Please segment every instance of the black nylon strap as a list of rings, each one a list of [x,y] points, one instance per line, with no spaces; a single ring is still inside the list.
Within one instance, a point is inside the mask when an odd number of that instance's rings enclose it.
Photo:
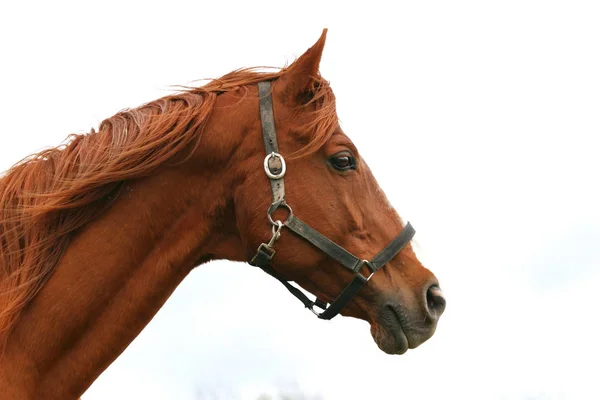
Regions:
[[[329,320],[338,314],[350,301],[367,282],[369,280],[359,273],[358,272],[350,283],[332,303],[321,313],[317,315],[321,319]]]
[[[259,247],[256,254],[250,262],[251,265],[259,267],[282,283],[291,293],[303,303],[305,307],[311,309],[314,313],[313,307],[318,301],[320,307],[322,303],[318,299],[314,302],[309,299],[303,292],[278,276],[276,272],[270,265],[271,260],[275,254],[275,251],[267,245],[263,243]]]
[[[415,231],[409,221],[399,235],[394,238],[391,243],[387,246],[370,261],[373,266],[375,271],[381,268],[398,254],[407,243],[411,240],[415,233]]]
[[[252,265],[259,267],[272,276],[285,286],[287,290],[303,303],[305,307],[309,309],[321,319],[329,320],[338,314],[346,305],[366,283],[369,280],[359,273],[355,275],[354,279],[350,283],[332,303],[327,308],[327,304],[317,298],[314,302],[308,298],[302,291],[278,276],[276,272],[270,265],[270,261],[275,252],[263,249],[261,245],[256,255],[251,262]],[[317,313],[314,308],[316,306],[324,310],[322,313]]]
[[[276,273],[271,266],[262,269],[268,273],[282,283],[286,288],[286,289],[303,303],[305,307],[309,309],[315,313],[314,308],[318,300],[314,301],[314,302],[309,299],[301,290],[295,287],[285,280],[278,277]]]
[[[285,225],[297,234],[307,240],[350,270],[356,272],[360,266],[361,260],[314,229],[295,216],[291,215],[283,224]]]

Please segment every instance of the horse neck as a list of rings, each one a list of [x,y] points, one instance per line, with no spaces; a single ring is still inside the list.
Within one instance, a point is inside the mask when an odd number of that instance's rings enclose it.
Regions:
[[[0,390],[3,399],[51,399],[76,398],[82,394],[102,371],[109,366],[148,323],[178,285],[197,264],[215,258],[246,259],[236,231],[231,202],[232,178],[219,173],[219,165],[202,172],[182,165],[157,172],[154,176],[126,184],[114,205],[104,214],[76,234],[50,279],[19,317],[0,358]]]

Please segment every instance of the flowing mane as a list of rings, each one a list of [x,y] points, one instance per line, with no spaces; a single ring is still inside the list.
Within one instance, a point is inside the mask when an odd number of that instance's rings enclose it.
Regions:
[[[214,107],[218,95],[261,81],[278,79],[287,69],[267,73],[250,68],[234,71],[201,87],[189,88],[133,109],[124,110],[103,121],[98,129],[82,135],[70,135],[62,145],[28,156],[0,176],[0,349],[20,313],[42,287],[51,275],[76,231],[100,215],[116,198],[124,182],[145,176],[183,152],[196,147]],[[309,144],[294,156],[300,156],[316,150],[329,139],[337,125],[334,97],[328,83],[321,76],[315,76],[311,103],[315,113],[310,128],[315,132]]]

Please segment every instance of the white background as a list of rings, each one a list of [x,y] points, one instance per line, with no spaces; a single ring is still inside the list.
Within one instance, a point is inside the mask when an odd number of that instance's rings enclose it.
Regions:
[[[372,341],[367,323],[347,318],[319,322],[274,280],[247,265],[222,262],[201,266],[186,280],[143,333],[88,391],[83,399],[256,399],[260,393],[301,393],[326,399],[553,399],[600,398],[597,382],[600,332],[596,290],[600,283],[600,208],[598,138],[600,131],[600,10],[596,1],[486,1],[352,2],[104,1],[96,3],[59,1],[3,2],[0,9],[0,169],[4,170],[29,153],[60,143],[70,133],[83,133],[124,107],[133,107],[169,93],[170,85],[187,84],[198,78],[213,78],[239,67],[260,65],[281,66],[294,60],[316,41],[324,27],[330,28],[321,69],[336,91],[340,119],[400,214],[417,228],[418,256],[438,275],[449,302],[434,338],[403,356],[385,356]]]

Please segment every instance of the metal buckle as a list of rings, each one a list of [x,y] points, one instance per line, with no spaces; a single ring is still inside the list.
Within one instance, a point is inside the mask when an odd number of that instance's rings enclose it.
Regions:
[[[261,243],[257,249],[257,251],[253,258],[250,261],[250,265],[257,266],[264,268],[264,266],[269,264],[271,260],[274,256],[276,252],[275,250],[264,243]]]
[[[286,164],[283,156],[276,152],[272,152],[264,158],[264,169],[267,176],[271,179],[279,179],[283,178],[286,172]],[[281,170],[278,172],[275,171],[275,174],[271,169],[269,163],[272,159],[280,160],[279,161],[281,164]]]
[[[268,258],[272,258],[275,255],[276,251],[271,247],[268,245],[264,243],[261,243],[258,248],[257,251],[257,253],[261,251],[262,251],[270,257]]]
[[[365,283],[369,281],[375,273],[376,271],[374,268],[373,264],[368,260],[362,260],[358,271],[357,271],[360,275],[360,268],[364,265],[366,265],[369,269],[371,272],[369,276],[366,279]]]

